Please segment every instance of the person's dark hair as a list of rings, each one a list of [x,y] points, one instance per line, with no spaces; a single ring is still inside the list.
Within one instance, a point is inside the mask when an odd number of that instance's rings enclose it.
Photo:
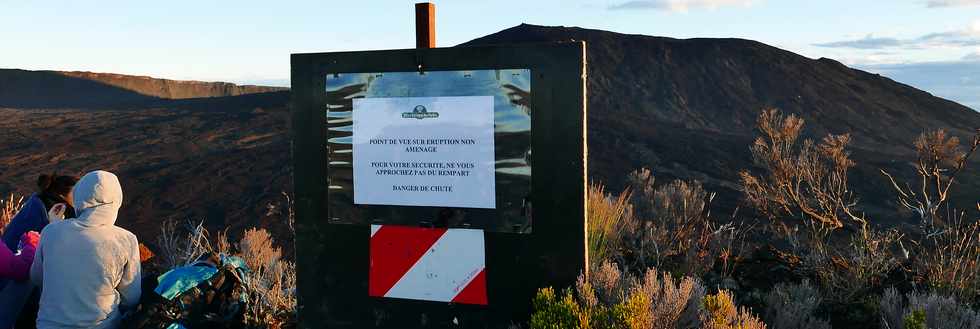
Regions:
[[[52,174],[48,175],[43,174],[38,177],[37,185],[39,192],[62,197],[67,195],[78,181],[80,178],[73,176]]]

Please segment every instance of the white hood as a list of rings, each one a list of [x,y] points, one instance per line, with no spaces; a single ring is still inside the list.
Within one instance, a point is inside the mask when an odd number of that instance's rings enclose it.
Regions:
[[[43,230],[31,270],[31,280],[42,288],[37,324],[39,329],[118,329],[126,307],[131,309],[137,305],[141,294],[141,273],[138,241],[135,235],[115,225],[122,202],[122,192],[119,181],[114,174],[103,171],[94,171],[83,176],[73,189],[73,198],[77,212],[77,218],[48,224]]]
[[[80,225],[87,227],[94,227],[110,225],[114,225],[118,215],[118,211],[121,207],[123,198],[121,186],[118,179],[114,174],[104,171],[93,171],[82,177],[73,189],[73,200],[77,215],[76,222]]]

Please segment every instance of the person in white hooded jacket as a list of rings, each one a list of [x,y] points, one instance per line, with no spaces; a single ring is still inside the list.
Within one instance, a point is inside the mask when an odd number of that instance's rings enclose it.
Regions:
[[[141,292],[141,272],[138,242],[136,236],[130,232],[114,225],[123,199],[122,190],[117,177],[113,174],[105,171],[93,171],[82,177],[73,190],[73,198],[77,214],[76,218],[49,224],[43,229],[30,274],[31,280],[41,288],[40,307],[37,322],[37,328],[118,328],[124,311],[138,305]]]

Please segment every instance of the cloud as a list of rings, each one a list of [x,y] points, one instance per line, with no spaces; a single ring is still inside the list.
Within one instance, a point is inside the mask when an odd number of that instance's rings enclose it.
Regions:
[[[937,96],[954,101],[980,112],[980,64],[980,53],[975,53],[960,60],[950,61],[886,64],[855,65],[856,67],[870,72],[878,73],[895,80],[929,92]]]
[[[882,49],[902,46],[905,42],[901,40],[894,38],[874,37],[873,35],[869,35],[864,38],[855,40],[840,41],[814,44],[814,46],[830,48],[844,48],[867,49]]]
[[[724,6],[749,6],[758,1],[750,0],[635,0],[609,6],[608,9],[613,10],[660,10],[678,12],[685,12],[692,9],[714,9]]]
[[[930,0],[925,4],[929,8],[957,7],[962,6],[980,5],[980,0]]]
[[[980,20],[966,28],[958,30],[926,34],[916,38],[904,39],[884,37],[876,37],[870,34],[864,38],[855,40],[849,40],[812,44],[817,47],[834,48],[873,49],[892,49],[896,48],[909,49],[921,49],[941,47],[969,47],[980,46]]]

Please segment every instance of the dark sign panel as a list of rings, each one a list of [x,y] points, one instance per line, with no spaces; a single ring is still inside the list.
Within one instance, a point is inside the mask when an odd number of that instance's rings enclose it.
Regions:
[[[502,327],[528,319],[531,299],[538,287],[571,285],[587,263],[586,234],[585,45],[581,41],[556,44],[445,48],[292,55],[293,141],[296,205],[296,249],[300,326],[304,328],[343,327]]]

